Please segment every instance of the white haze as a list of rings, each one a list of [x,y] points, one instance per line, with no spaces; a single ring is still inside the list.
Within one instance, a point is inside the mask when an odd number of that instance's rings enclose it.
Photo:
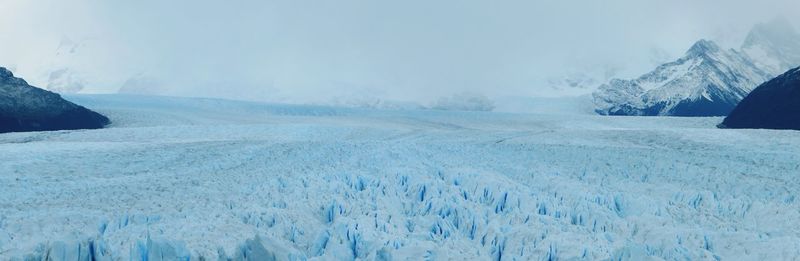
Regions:
[[[796,11],[800,9],[800,0],[744,1],[651,0],[573,1],[331,1],[200,1],[0,0],[0,66],[5,66],[37,86],[79,90],[83,93],[125,92],[291,102],[321,102],[339,99],[379,99],[425,102],[461,93],[475,93],[491,97],[510,96],[556,96],[586,93],[587,89],[552,88],[551,80],[583,73],[622,77],[632,77],[681,54],[695,41],[701,38],[712,39],[727,47],[738,47],[750,26],[782,15],[798,26]]]

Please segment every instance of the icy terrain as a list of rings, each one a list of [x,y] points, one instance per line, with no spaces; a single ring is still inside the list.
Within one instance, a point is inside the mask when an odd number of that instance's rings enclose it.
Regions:
[[[113,122],[109,129],[94,130],[0,134],[0,260],[16,259],[85,260],[419,260],[790,260],[800,258],[800,131],[726,130],[713,128],[722,118],[617,117],[571,114],[560,115],[408,110],[399,111],[277,105],[214,100],[112,95],[108,96],[69,96],[70,100],[108,115]]]

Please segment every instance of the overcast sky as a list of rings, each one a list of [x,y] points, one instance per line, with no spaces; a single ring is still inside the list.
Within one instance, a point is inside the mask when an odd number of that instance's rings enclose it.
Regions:
[[[298,0],[276,1],[210,1],[0,0],[0,64],[40,86],[74,86],[83,93],[112,93],[127,85],[128,91],[164,94],[298,102],[357,96],[399,100],[429,101],[439,96],[468,92],[491,96],[549,96],[579,93],[587,90],[553,89],[553,80],[583,74],[602,79],[609,76],[632,77],[647,71],[658,63],[677,58],[695,41],[701,38],[714,40],[726,47],[737,47],[752,24],[784,16],[798,27],[799,0],[634,0],[534,1],[408,0],[400,1]]]

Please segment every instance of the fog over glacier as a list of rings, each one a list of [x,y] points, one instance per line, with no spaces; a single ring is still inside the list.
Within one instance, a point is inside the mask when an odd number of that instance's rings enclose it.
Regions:
[[[0,0],[0,261],[224,260],[363,261],[422,260],[800,260],[800,24],[798,0],[657,0],[421,1],[317,0],[211,1]]]
[[[564,86],[559,82],[562,78],[579,79],[590,73],[599,81],[612,77],[633,77],[650,69],[655,65],[678,57],[695,41],[702,38],[713,40],[727,47],[739,46],[749,27],[782,15],[796,25],[800,22],[791,10],[800,10],[800,2],[791,0],[737,1],[511,1],[500,3],[477,1],[239,1],[235,3],[208,1],[44,1],[1,0],[0,5],[0,39],[3,43],[0,59],[6,66],[35,85],[63,92],[100,93],[116,92],[210,97],[289,102],[316,102],[334,99],[373,98],[408,101],[431,102],[441,97],[467,92],[490,96],[553,96],[586,94],[592,90]],[[588,87],[603,83],[588,82]]]

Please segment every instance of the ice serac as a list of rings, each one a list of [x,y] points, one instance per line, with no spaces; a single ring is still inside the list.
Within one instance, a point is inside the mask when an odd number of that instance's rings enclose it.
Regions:
[[[748,34],[743,43],[741,48],[754,62],[758,66],[769,73],[773,76],[777,76],[794,67],[800,66],[800,35],[791,24],[791,23],[784,18],[780,18],[769,22],[755,25]]]
[[[758,87],[745,98],[739,104],[723,122],[719,127],[732,128],[754,128],[777,129],[791,129],[800,130],[800,68],[795,68]]]
[[[678,60],[658,66],[656,69],[633,80],[614,79],[598,88],[593,94],[596,113],[603,115],[670,116],[723,116],[728,114],[736,105],[743,98],[759,84],[769,79],[769,73],[757,67],[748,56],[736,50],[720,48],[716,43],[706,40],[699,40]]]
[[[25,80],[16,77],[6,68],[0,67],[0,133],[9,132],[90,129],[102,128],[110,122],[108,118],[100,114],[68,101],[64,99],[58,94],[29,85]]]

